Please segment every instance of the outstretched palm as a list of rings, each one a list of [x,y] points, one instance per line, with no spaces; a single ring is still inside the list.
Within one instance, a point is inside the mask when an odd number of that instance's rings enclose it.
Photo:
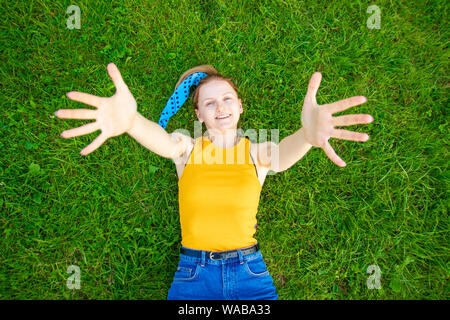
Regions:
[[[97,108],[96,110],[88,109],[61,109],[56,111],[55,115],[60,118],[75,119],[94,119],[97,121],[72,129],[61,132],[61,136],[65,138],[70,138],[91,133],[101,129],[101,134],[95,138],[92,142],[80,152],[83,155],[87,155],[95,150],[109,138],[122,134],[130,130],[137,113],[137,105],[133,96],[124,82],[118,69],[112,62],[107,67],[108,73],[112,80],[116,88],[116,93],[110,97],[99,97],[85,93],[74,91],[67,93],[67,97],[72,100],[84,103]]]
[[[363,96],[356,96],[329,104],[321,105],[317,105],[316,96],[322,78],[321,73],[317,72],[312,75],[310,81],[302,110],[301,119],[305,134],[306,140],[313,146],[322,148],[328,157],[337,165],[342,167],[346,166],[345,162],[339,157],[331,146],[328,141],[330,137],[340,139],[364,142],[370,138],[367,134],[341,129],[335,129],[334,126],[348,126],[358,124],[366,124],[373,121],[373,117],[367,114],[355,114],[333,117],[332,114],[345,110],[349,108],[366,102],[368,100]]]

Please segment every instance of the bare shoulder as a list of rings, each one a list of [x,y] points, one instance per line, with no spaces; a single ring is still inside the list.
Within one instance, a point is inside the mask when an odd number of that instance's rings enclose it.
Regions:
[[[271,169],[273,163],[275,159],[272,159],[277,155],[278,145],[271,141],[267,141],[260,143],[252,143],[250,147],[250,151],[252,155],[255,160],[257,166],[269,169]]]
[[[172,140],[176,141],[180,143],[180,148],[176,156],[171,159],[175,162],[179,162],[179,160],[184,158],[188,154],[189,154],[194,145],[194,139],[188,135],[180,132],[175,131],[169,134]]]

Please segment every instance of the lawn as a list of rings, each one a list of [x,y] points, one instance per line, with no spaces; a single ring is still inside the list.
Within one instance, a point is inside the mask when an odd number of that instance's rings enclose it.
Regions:
[[[257,214],[258,227],[255,235],[281,300],[304,299],[449,299],[448,159],[449,34],[448,1],[294,1],[102,1],[43,1],[0,2],[1,23],[0,144],[3,155],[0,160],[0,299],[165,299],[178,263],[181,237],[179,221],[177,175],[173,162],[150,152],[126,134],[111,139],[87,157],[79,154],[100,132],[71,139],[62,139],[59,133],[90,121],[56,119],[54,111],[63,108],[90,108],[67,98],[64,94],[73,90],[109,97],[116,92],[105,66],[114,61],[136,99],[140,113],[156,123],[181,74],[196,65],[211,64],[224,75],[233,79],[244,107],[239,124],[240,129],[279,129],[280,140],[301,128],[300,114],[309,79],[316,70],[324,77],[317,96],[319,105],[358,95],[364,95],[370,101],[341,113],[370,113],[376,121],[347,129],[370,134],[370,140],[364,143],[331,139],[330,143],[348,165],[343,169],[331,162],[320,148],[314,148],[289,170],[266,177]],[[165,128],[169,133],[181,127],[193,133],[194,116],[192,95]],[[66,286],[71,264],[81,268],[81,290],[71,290]],[[67,29],[68,8],[72,3],[81,9],[80,29]],[[370,265],[377,265],[381,273],[379,290],[367,286]],[[372,3],[380,8],[380,28],[368,28],[367,21],[373,14],[366,11]]]

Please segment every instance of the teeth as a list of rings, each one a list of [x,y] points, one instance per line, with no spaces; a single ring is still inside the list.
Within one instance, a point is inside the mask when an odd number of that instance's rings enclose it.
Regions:
[[[220,117],[216,117],[216,119],[222,119],[226,118],[230,116],[230,113],[229,115]]]

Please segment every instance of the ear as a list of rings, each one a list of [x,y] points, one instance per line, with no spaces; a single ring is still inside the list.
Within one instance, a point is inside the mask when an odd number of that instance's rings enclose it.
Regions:
[[[240,114],[244,113],[243,112],[242,101],[243,100],[239,99],[238,100],[240,104]]]
[[[202,124],[203,122],[203,121],[200,116],[199,111],[197,108],[195,109],[194,109],[198,119]]]

